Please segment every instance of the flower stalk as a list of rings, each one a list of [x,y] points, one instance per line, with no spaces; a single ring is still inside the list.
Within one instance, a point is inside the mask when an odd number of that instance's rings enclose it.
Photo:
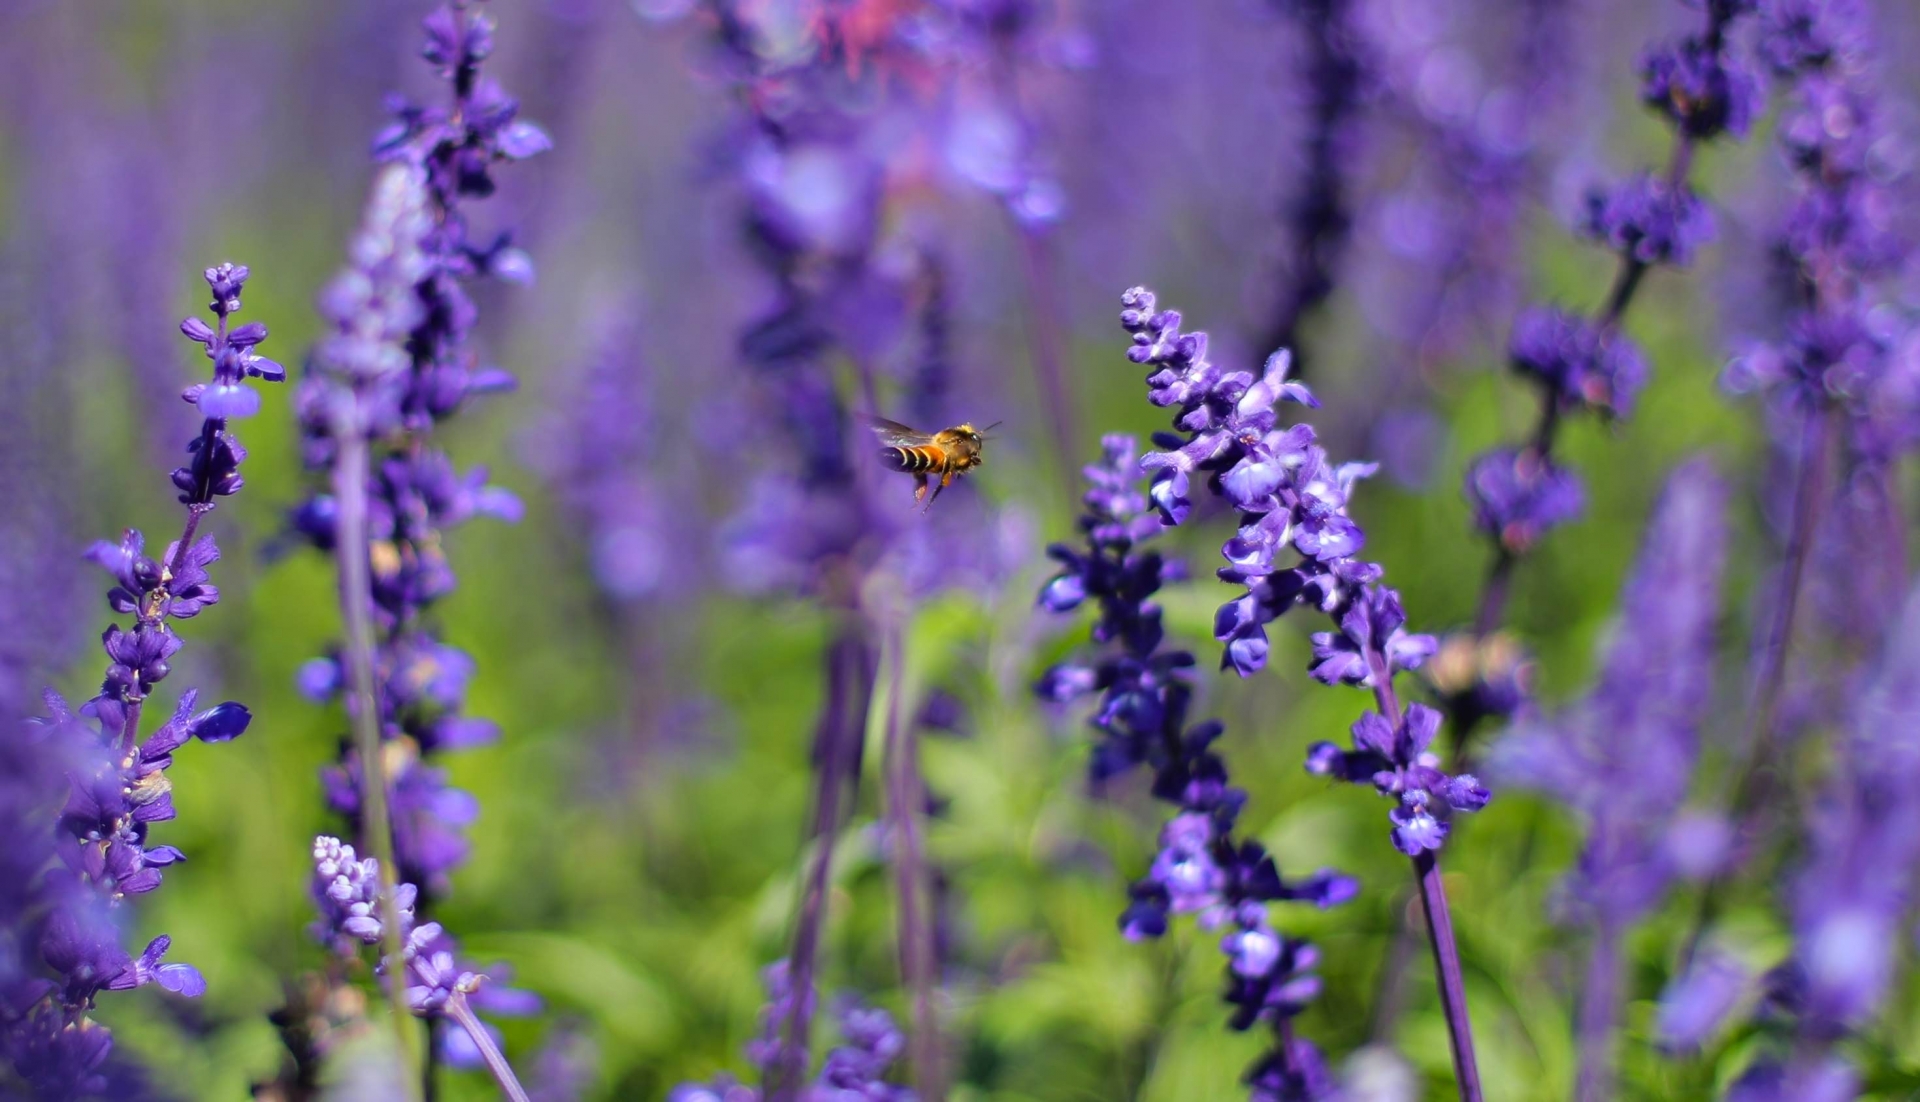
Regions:
[[[335,414],[337,449],[332,481],[337,508],[334,552],[345,640],[347,711],[362,772],[360,840],[378,864],[383,951],[387,959],[400,960],[403,951],[392,828],[388,808],[389,789],[374,666],[373,597],[369,566],[370,546],[367,533],[367,486],[369,448],[349,395]],[[420,1097],[419,1083],[410,1070],[423,1067],[421,1043],[399,983],[388,983],[387,996],[400,1053],[409,1072],[402,1077],[412,1098]]]
[[[943,1046],[933,1000],[937,980],[932,902],[923,834],[926,789],[920,774],[917,733],[904,721],[905,661],[904,633],[897,617],[884,629],[882,661],[887,670],[887,695],[883,752],[888,816],[888,838],[897,909],[897,945],[902,979],[911,996],[912,1026],[908,1037],[914,1088],[923,1102],[941,1102],[945,1097]]]

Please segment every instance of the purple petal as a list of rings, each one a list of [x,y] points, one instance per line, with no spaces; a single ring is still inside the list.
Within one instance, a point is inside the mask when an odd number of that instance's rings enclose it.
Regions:
[[[206,981],[198,969],[188,963],[162,964],[153,971],[153,980],[164,989],[189,998],[197,998],[203,995],[207,989]]]

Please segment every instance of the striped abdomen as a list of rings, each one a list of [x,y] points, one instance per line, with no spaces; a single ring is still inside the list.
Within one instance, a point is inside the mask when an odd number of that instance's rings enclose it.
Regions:
[[[919,446],[892,446],[881,449],[881,461],[889,470],[912,473],[922,473],[944,469],[946,459],[946,452],[937,446],[923,445]]]

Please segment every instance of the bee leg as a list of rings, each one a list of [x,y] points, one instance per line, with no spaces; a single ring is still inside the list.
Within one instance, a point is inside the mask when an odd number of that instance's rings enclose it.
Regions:
[[[933,500],[938,497],[940,493],[951,484],[954,474],[953,470],[949,469],[944,472],[940,481],[932,490],[922,511],[924,512],[930,509]]]
[[[922,505],[928,494],[928,480],[926,474],[915,474],[915,487],[913,501],[915,506]]]

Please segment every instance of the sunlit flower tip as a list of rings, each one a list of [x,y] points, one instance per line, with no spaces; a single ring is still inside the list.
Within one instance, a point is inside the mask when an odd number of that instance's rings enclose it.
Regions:
[[[1292,356],[1290,350],[1282,349],[1270,355],[1264,364],[1262,378],[1244,391],[1236,404],[1236,412],[1243,417],[1271,410],[1277,401],[1291,401],[1317,409],[1321,405],[1304,384],[1288,381]]]
[[[209,308],[222,317],[236,312],[241,308],[241,292],[250,274],[250,268],[229,262],[206,269],[203,274],[213,296]]]
[[[1403,806],[1390,810],[1389,817],[1393,825],[1391,835],[1394,846],[1408,856],[1417,856],[1423,852],[1438,851],[1443,845],[1450,831],[1449,824],[1433,815],[1428,808],[1425,793],[1411,792],[1403,795]]]
[[[1246,926],[1225,936],[1220,943],[1221,951],[1229,958],[1231,970],[1240,976],[1252,978],[1268,975],[1280,959],[1283,943],[1279,935],[1261,921],[1256,925]]]

